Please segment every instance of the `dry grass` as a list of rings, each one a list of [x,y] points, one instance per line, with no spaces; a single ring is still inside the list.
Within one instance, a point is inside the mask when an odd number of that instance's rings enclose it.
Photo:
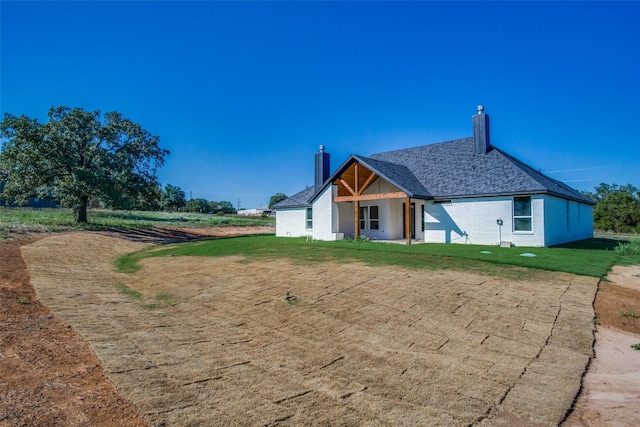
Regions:
[[[74,233],[46,238],[22,249],[40,299],[65,321],[75,327],[90,343],[115,385],[152,424],[185,425],[454,425],[514,423],[556,426],[570,409],[592,351],[594,313],[592,307],[598,279],[558,273],[541,273],[527,281],[511,282],[501,278],[448,271],[430,272],[399,268],[330,264],[302,266],[279,260],[248,263],[241,258],[156,258],[144,260],[140,271],[134,275],[114,274],[111,262],[119,254],[139,249],[144,245],[90,233]],[[141,294],[142,300],[134,299],[119,291],[123,286]],[[157,304],[157,297],[169,298],[172,304]]]

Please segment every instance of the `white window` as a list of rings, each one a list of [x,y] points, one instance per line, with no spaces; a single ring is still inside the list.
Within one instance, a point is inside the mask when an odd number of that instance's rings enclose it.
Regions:
[[[513,206],[513,217],[514,231],[532,231],[531,197],[514,197]]]
[[[378,206],[364,206],[360,208],[360,229],[364,230],[368,229],[375,230],[379,229],[379,213]]]
[[[312,229],[313,225],[313,211],[311,207],[307,207],[309,208],[306,208],[306,229]]]

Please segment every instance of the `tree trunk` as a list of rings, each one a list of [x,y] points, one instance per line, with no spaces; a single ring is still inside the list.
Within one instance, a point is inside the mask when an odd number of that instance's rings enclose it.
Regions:
[[[80,205],[77,210],[76,222],[79,223],[87,223],[87,212],[88,200],[88,196],[82,196],[80,200]]]

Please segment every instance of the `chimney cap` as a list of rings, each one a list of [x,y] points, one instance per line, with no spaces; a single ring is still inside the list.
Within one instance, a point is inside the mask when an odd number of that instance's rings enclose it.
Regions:
[[[483,114],[484,112],[484,106],[482,105],[477,105],[477,110],[478,114]]]
[[[325,146],[323,145],[319,145],[319,149],[321,153],[324,152]]]

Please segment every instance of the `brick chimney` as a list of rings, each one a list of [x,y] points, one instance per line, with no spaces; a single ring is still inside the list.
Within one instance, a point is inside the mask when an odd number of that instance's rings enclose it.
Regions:
[[[315,191],[318,191],[329,177],[330,175],[330,154],[323,151],[325,149],[324,145],[320,145],[319,148],[320,152],[315,155]]]
[[[484,113],[484,106],[478,104],[477,109],[477,114],[473,116],[473,132],[474,150],[474,154],[479,155],[483,155],[490,151],[489,121],[489,115]]]

